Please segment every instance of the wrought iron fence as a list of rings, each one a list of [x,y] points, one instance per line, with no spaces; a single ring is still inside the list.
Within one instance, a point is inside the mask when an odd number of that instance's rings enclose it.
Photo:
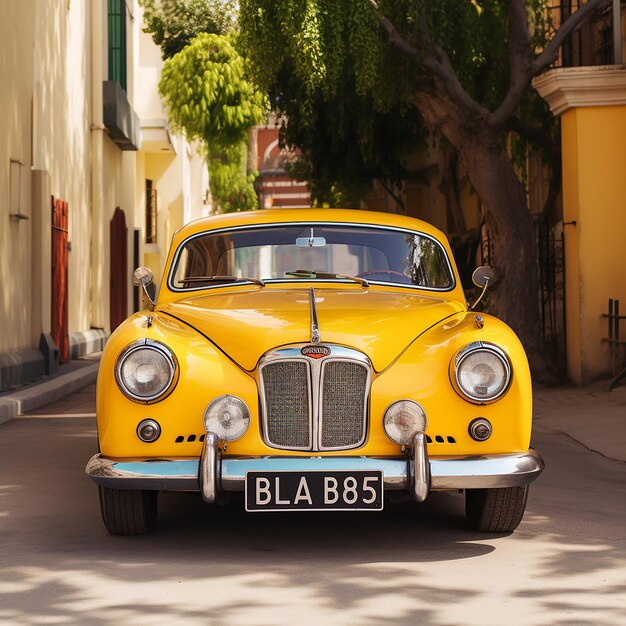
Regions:
[[[541,316],[543,340],[544,344],[551,352],[558,366],[564,371],[566,363],[566,328],[565,305],[565,256],[564,233],[562,225],[550,225],[539,221],[536,228],[536,234],[538,263],[540,312]]]
[[[624,61],[624,51],[626,47],[624,40],[623,16],[626,11],[626,3],[621,0],[613,0],[611,5],[598,11],[595,15],[580,28],[575,31],[564,41],[561,51],[561,55],[558,65],[564,67],[571,67],[601,65],[620,64]],[[553,4],[553,17],[557,26],[565,21],[569,16],[586,3],[586,0],[562,0]]]
[[[602,340],[608,343],[610,352],[612,374],[615,378],[614,382],[617,382],[626,376],[626,370],[624,360],[624,349],[626,345],[626,339],[620,338],[620,321],[626,320],[626,315],[620,315],[620,304],[619,300],[610,298],[608,301],[608,313],[602,314],[602,317],[608,319],[608,336]]]
[[[552,225],[540,221],[536,226],[537,258],[537,267],[539,282],[538,304],[541,318],[542,336],[545,347],[551,353],[558,368],[564,372],[566,365],[566,327],[565,304],[565,254],[564,235],[562,224]],[[494,251],[492,239],[487,228],[483,227],[481,231],[480,248],[481,264],[493,265],[494,257]]]

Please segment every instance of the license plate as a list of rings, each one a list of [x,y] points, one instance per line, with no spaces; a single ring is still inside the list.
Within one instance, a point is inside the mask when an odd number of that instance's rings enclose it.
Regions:
[[[250,471],[246,473],[245,493],[246,511],[306,510],[310,511],[333,510],[383,510],[383,471],[367,470],[363,471]]]

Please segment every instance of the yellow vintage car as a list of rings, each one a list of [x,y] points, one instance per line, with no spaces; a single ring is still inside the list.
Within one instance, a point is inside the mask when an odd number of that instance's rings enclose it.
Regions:
[[[286,511],[381,510],[390,492],[422,502],[431,491],[464,491],[468,526],[481,531],[506,532],[514,530],[523,518],[529,485],[544,469],[540,455],[530,447],[532,399],[529,369],[524,350],[514,332],[497,318],[473,312],[465,298],[449,245],[444,234],[425,222],[402,216],[356,210],[280,209],[231,214],[197,220],[176,232],[156,297],[149,292],[153,274],[144,267],[135,271],[135,283],[144,287],[149,308],[130,317],[111,335],[102,356],[97,385],[97,420],[99,451],[87,464],[86,473],[98,484],[103,521],[110,534],[146,533],[156,524],[158,491],[196,491],[209,505],[222,501],[229,492],[242,492],[247,512]],[[487,268],[478,268],[477,283],[485,288],[493,275]]]

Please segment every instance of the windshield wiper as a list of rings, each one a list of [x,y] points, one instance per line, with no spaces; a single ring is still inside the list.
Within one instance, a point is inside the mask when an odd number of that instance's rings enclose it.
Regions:
[[[256,278],[229,276],[189,276],[191,277],[186,277],[178,281],[179,284],[203,282],[251,282],[263,287],[265,284],[263,280]]]
[[[365,288],[369,287],[369,282],[363,278],[318,270],[300,269],[296,270],[284,272],[286,276],[293,276],[299,278],[328,279],[341,279],[350,280],[358,283]]]

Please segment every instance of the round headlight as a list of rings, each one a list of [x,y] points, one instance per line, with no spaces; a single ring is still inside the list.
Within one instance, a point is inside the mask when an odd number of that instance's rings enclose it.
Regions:
[[[468,400],[481,403],[493,401],[499,398],[507,391],[511,378],[511,367],[508,359],[503,351],[495,345],[479,342],[468,346],[458,353],[455,364],[455,379],[459,390]]]
[[[220,440],[225,441],[232,441],[238,439],[247,431],[250,421],[250,413],[246,404],[238,397],[231,395],[223,395],[213,400],[207,407],[204,414],[204,422],[206,431],[215,433]]]
[[[157,400],[170,390],[176,371],[176,361],[172,352],[163,344],[148,340],[142,340],[130,345],[121,354],[116,365],[116,378],[118,385],[123,393],[132,400],[143,402],[149,402]]]
[[[413,439],[416,433],[425,431],[427,424],[427,418],[425,413],[421,406],[415,402],[410,400],[400,400],[391,404],[384,413],[383,424],[386,435],[394,442],[403,445],[409,445],[413,443]]]

